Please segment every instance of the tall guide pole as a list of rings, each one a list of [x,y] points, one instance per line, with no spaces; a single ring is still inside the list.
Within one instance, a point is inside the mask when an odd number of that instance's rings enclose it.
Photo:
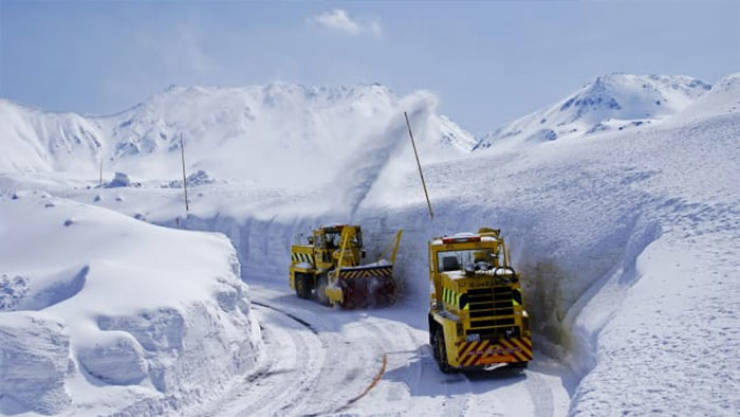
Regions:
[[[181,150],[182,167],[183,179],[183,183],[185,202],[186,214],[188,213],[189,209],[188,197],[187,192],[187,180],[185,167],[184,144],[183,139],[181,134],[180,140]]]
[[[102,186],[103,182],[103,157],[101,153],[99,168],[99,186],[103,187]]]
[[[433,212],[424,178],[417,150],[411,128],[409,120],[406,111],[404,114],[410,138],[414,152],[422,184],[428,206],[429,214],[431,219],[433,219]]]

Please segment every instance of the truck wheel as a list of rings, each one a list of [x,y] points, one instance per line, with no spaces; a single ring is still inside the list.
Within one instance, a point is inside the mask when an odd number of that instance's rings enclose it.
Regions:
[[[454,373],[454,370],[447,361],[446,347],[442,328],[438,327],[435,331],[433,339],[433,345],[434,355],[439,367],[440,371],[446,374]]]
[[[299,298],[306,299],[310,298],[311,294],[311,287],[309,283],[309,277],[303,274],[295,274],[294,281],[296,294]]]
[[[329,298],[326,294],[325,290],[328,284],[328,278],[326,274],[319,276],[318,283],[316,290],[316,298],[318,302],[322,305],[327,306],[331,305]]]

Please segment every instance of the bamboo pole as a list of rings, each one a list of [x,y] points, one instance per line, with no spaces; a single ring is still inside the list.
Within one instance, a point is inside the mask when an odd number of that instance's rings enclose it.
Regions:
[[[183,139],[181,134],[180,138],[181,152],[182,165],[183,181],[184,194],[185,200],[186,216],[189,211],[189,207],[187,191],[187,181],[185,163],[184,148],[184,144]]]
[[[404,112],[404,115],[413,149],[423,188],[428,206],[429,214],[432,220],[434,216],[428,193],[424,177],[417,150],[412,132],[409,120],[406,112]]]

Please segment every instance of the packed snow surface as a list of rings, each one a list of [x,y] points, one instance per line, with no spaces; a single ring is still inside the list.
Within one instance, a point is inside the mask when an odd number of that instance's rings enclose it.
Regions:
[[[157,224],[225,233],[236,248],[243,280],[255,288],[273,364],[225,390],[223,402],[195,399],[204,415],[289,414],[417,415],[423,413],[457,415],[738,415],[740,388],[739,263],[740,85],[733,74],[711,86],[685,76],[603,76],[545,111],[526,117],[480,141],[482,152],[460,153],[450,143],[470,143],[461,129],[441,140],[455,125],[435,112],[435,100],[425,92],[393,99],[378,85],[346,90],[324,90],[282,85],[252,88],[259,105],[249,106],[263,136],[236,134],[233,146],[226,131],[237,120],[252,120],[244,114],[212,111],[246,96],[241,89],[174,88],[122,114],[90,121],[100,131],[108,169],[131,175],[142,187],[97,188],[96,153],[85,170],[54,169],[76,153],[4,159],[0,189],[8,198],[3,207],[29,200],[35,190],[52,194],[54,206],[37,210],[60,210],[73,201],[104,207]],[[475,376],[446,379],[437,372],[429,355],[425,327],[428,287],[426,243],[431,237],[476,231],[482,226],[500,228],[520,272],[535,331],[536,360],[523,377],[490,381]],[[361,223],[370,260],[378,255],[400,227],[405,231],[393,271],[404,291],[396,306],[385,310],[345,313],[297,300],[286,284],[290,245],[321,224]],[[39,411],[54,413],[79,401],[69,387],[53,388],[63,373],[64,339],[74,348],[78,336],[68,318],[50,314],[82,295],[100,265],[85,259],[42,274],[16,268],[0,271],[5,305],[44,304],[32,282],[62,282],[71,294],[86,266],[83,289],[76,296],[32,314],[51,315],[35,319],[48,331],[19,339],[54,359],[43,384],[57,408]],[[121,344],[113,357],[126,363],[104,389],[141,378],[144,372],[134,348]],[[435,216],[430,221],[407,135],[403,111],[408,111],[420,151]],[[192,188],[189,212],[185,214],[177,142],[184,136],[187,172],[218,179]],[[85,226],[84,216],[68,214],[46,226],[70,232]],[[352,397],[377,370],[383,371],[376,387],[360,400]],[[31,144],[50,143],[50,136],[9,136],[3,140]],[[111,368],[95,349],[86,362],[95,370]],[[0,317],[9,328],[29,328],[9,312]],[[17,120],[45,116],[18,110]],[[2,219],[24,219],[22,211],[10,211]],[[183,256],[176,259],[200,264],[198,257]],[[333,363],[323,345],[341,360]],[[15,352],[36,351],[15,344]]]

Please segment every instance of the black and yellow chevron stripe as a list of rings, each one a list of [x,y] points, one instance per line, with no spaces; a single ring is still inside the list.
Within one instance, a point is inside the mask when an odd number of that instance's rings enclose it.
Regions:
[[[381,277],[390,277],[392,274],[392,266],[383,266],[379,267],[375,267],[352,269],[344,269],[340,270],[340,278],[347,279],[358,278]]]
[[[511,362],[524,362],[533,360],[532,347],[532,343],[530,337],[518,337],[514,338],[502,338],[496,341],[487,340],[472,342],[463,342],[459,345],[458,356],[458,360],[463,367],[488,365],[492,363]]]
[[[308,264],[314,265],[315,263],[313,254],[309,254],[297,252],[293,252],[291,255],[293,263],[310,263]]]

